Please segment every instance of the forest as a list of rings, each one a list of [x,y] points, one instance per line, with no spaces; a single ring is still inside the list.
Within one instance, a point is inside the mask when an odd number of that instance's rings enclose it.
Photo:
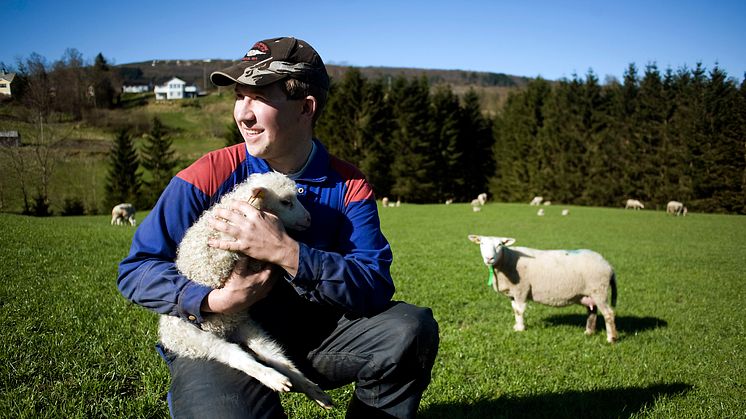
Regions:
[[[620,80],[608,79],[602,84],[592,70],[585,75],[555,81],[534,78],[510,89],[495,107],[485,110],[483,91],[477,83],[467,90],[414,73],[368,77],[358,68],[335,69],[328,101],[314,133],[335,155],[356,165],[368,176],[377,196],[411,203],[468,202],[484,191],[492,202],[528,202],[535,196],[567,205],[622,207],[627,198],[641,199],[649,209],[662,209],[670,199],[684,202],[690,211],[746,214],[746,81],[740,82],[716,66],[709,71],[699,64],[692,68],[660,71],[655,64],[648,64],[641,72],[631,63]],[[64,154],[56,151],[55,125],[80,122],[101,124],[102,116],[130,111],[118,89],[124,74],[109,66],[101,53],[92,65],[85,65],[77,51],[71,49],[62,60],[50,65],[41,57],[32,55],[18,70],[21,88],[17,96],[0,104],[20,110],[12,116],[3,111],[5,120],[26,121],[21,150],[0,147],[15,169],[9,172],[18,179],[6,179],[3,188],[8,192],[10,183],[23,187],[23,213],[50,214],[52,192],[46,166]],[[179,152],[179,142],[173,142],[168,133],[179,129],[155,118],[131,127],[111,123],[105,192],[99,210],[117,202],[136,202],[144,209],[151,205],[174,172],[188,163]],[[228,124],[225,129],[226,144],[241,140]],[[70,213],[97,211],[83,208],[78,199]],[[147,139],[136,146],[134,138]],[[209,112],[192,102],[199,112]],[[230,94],[217,100],[230,101]],[[32,180],[27,173],[38,173]]]
[[[685,202],[690,211],[746,214],[746,83],[733,79],[716,66],[710,72],[698,64],[696,68],[660,71],[655,64],[647,65],[641,75],[634,63],[629,65],[621,81],[612,80],[602,85],[591,70],[583,77],[553,81],[533,78],[526,87],[512,92],[494,118],[480,111],[478,92],[473,89],[458,98],[447,85],[430,86],[426,78],[366,79],[352,68],[333,84],[330,100],[316,130],[332,152],[358,165],[367,174],[378,195],[415,203],[442,202],[447,199],[468,203],[481,192],[488,192],[493,202],[528,202],[536,194],[554,202],[579,205],[621,207],[628,197],[646,202],[646,208],[662,209],[670,199]]]

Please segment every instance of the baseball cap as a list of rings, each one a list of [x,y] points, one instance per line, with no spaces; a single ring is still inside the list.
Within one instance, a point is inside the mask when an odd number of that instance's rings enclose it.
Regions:
[[[281,37],[259,41],[253,45],[240,62],[224,69],[211,73],[210,79],[216,86],[227,86],[235,83],[256,86],[263,86],[287,78],[292,78],[329,90],[329,77],[324,64],[318,53],[305,41],[291,37]]]

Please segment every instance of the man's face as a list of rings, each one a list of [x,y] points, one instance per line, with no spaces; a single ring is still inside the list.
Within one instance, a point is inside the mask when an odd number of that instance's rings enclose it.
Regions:
[[[303,100],[288,100],[278,83],[260,87],[236,84],[235,92],[234,118],[247,146],[249,153],[256,157],[271,160],[281,158],[286,155],[299,143],[300,137],[304,134],[300,120],[303,104]]]

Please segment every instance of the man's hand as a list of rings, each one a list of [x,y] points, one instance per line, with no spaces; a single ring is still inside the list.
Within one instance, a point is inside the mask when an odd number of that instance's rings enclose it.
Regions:
[[[259,271],[252,271],[248,269],[247,258],[241,257],[223,288],[212,290],[202,302],[201,308],[202,312],[211,312],[229,314],[244,311],[250,308],[253,304],[267,296],[275,283],[280,276],[280,272],[272,264],[264,264]]]
[[[235,240],[210,239],[207,244],[218,249],[235,251],[258,260],[275,264],[281,267],[292,276],[297,275],[299,252],[299,244],[288,235],[280,220],[273,214],[258,210],[246,202],[234,201],[229,204],[229,208],[216,208],[214,212],[214,218],[207,221],[211,228],[234,238]]]

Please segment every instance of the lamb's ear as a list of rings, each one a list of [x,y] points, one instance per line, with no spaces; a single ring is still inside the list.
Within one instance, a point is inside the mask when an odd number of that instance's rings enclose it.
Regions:
[[[251,196],[249,199],[249,204],[253,206],[258,209],[261,209],[262,203],[265,196],[266,190],[263,186],[258,186],[251,189]]]
[[[468,239],[473,242],[477,244],[480,244],[481,242],[481,236],[470,234],[472,235],[468,235]]]
[[[501,241],[502,245],[506,246],[510,246],[514,244],[516,241],[515,239],[511,238],[502,238]]]

